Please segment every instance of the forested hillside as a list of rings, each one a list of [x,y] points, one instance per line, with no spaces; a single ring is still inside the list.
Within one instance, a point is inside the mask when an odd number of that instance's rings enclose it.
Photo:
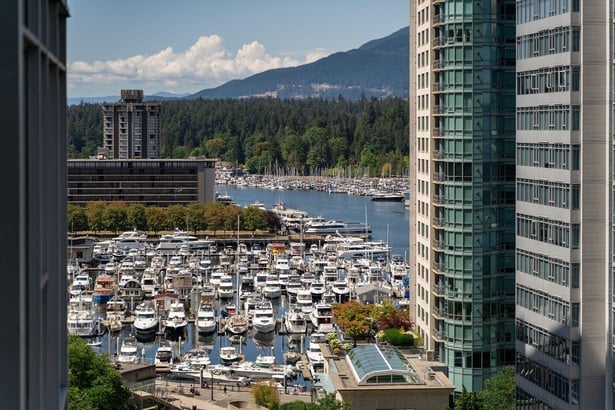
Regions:
[[[166,158],[182,158],[202,155],[245,166],[253,173],[283,172],[304,175],[313,175],[335,168],[339,170],[368,169],[371,175],[399,175],[407,170],[408,152],[408,101],[401,98],[391,97],[386,99],[364,98],[354,101],[339,98],[334,100],[316,99],[287,100],[271,98],[229,99],[207,100],[202,99],[163,101],[161,120],[161,155]],[[96,153],[96,148],[102,145],[102,112],[99,104],[81,104],[68,106],[68,141],[70,158],[85,158]]]

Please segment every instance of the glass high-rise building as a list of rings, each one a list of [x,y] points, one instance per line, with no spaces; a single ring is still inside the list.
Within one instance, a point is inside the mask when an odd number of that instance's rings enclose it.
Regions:
[[[412,264],[411,280],[414,291],[411,313],[429,355],[447,364],[449,377],[459,392],[463,386],[470,391],[482,391],[486,379],[494,375],[501,367],[515,363],[515,35],[515,1],[437,0],[417,0],[410,3],[410,169],[411,198],[410,257]]]
[[[615,217],[613,175],[613,126],[615,118],[613,94],[613,20],[614,6],[612,1],[596,0],[518,0],[517,5],[517,67],[516,82],[517,118],[516,292],[517,402],[520,408],[561,409],[613,409],[613,289]]]

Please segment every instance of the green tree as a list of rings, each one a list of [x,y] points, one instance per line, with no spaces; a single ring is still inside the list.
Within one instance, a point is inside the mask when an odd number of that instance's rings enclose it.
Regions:
[[[513,410],[515,407],[515,370],[514,366],[506,366],[501,369],[492,377],[485,382],[485,387],[480,394],[483,401],[484,407],[485,410]]]
[[[71,204],[67,204],[67,230],[70,232],[80,231],[84,231],[88,229],[88,221],[87,214],[85,208],[79,205]]]
[[[103,212],[103,224],[106,229],[112,231],[116,233],[120,230],[128,229],[128,225],[127,208],[125,203],[119,202],[115,202],[107,205]]]
[[[238,218],[241,214],[241,208],[237,206],[233,205],[225,205],[223,209],[223,213],[224,217],[223,222],[223,229],[231,231],[237,231],[238,227]]]
[[[224,210],[226,206],[217,202],[212,202],[205,205],[205,221],[209,230],[213,230],[215,235],[216,230],[222,229],[224,224]]]
[[[86,211],[88,222],[89,228],[96,232],[104,229],[103,215],[106,204],[102,201],[94,201],[86,203]]]
[[[275,410],[279,409],[280,403],[280,395],[276,383],[272,381],[268,383],[258,383],[252,384],[251,388],[251,392],[256,404],[266,407],[270,410]]]
[[[152,206],[146,208],[147,225],[147,229],[157,234],[158,232],[167,228],[167,222],[166,209],[159,207],[150,207]]]
[[[280,410],[350,410],[350,402],[340,401],[336,399],[334,394],[327,394],[327,395],[318,400],[314,403],[309,403],[299,400],[288,403],[283,404],[280,406]]]
[[[188,225],[188,229],[192,229],[192,230],[196,235],[196,231],[206,229],[207,226],[205,220],[205,205],[197,203],[192,203],[187,206],[186,211],[186,220]]]
[[[343,304],[334,304],[332,308],[333,310],[333,316],[336,324],[343,330],[345,334],[352,338],[355,346],[358,338],[369,334],[373,327],[374,323],[374,314],[376,307],[375,305],[364,305],[355,301],[351,301]]]
[[[142,204],[135,203],[131,203],[127,208],[127,222],[129,226],[135,229],[142,230],[147,229],[147,222],[146,207]]]
[[[484,408],[482,399],[479,393],[475,392],[468,392],[464,385],[462,387],[462,393],[456,397],[455,401],[454,410],[483,410]]]
[[[178,204],[173,204],[166,208],[167,224],[171,229],[186,229],[186,207],[182,205]]]
[[[257,207],[250,206],[245,208],[241,209],[241,217],[240,215],[241,225],[242,229],[253,231],[257,229],[263,229],[267,228],[267,222],[265,218],[265,212]]]
[[[95,353],[79,336],[70,335],[68,346],[68,383],[69,389],[68,406],[69,410],[96,409],[102,410],[129,409],[127,402],[131,395],[130,391],[123,386],[121,376],[109,360],[108,356]]]

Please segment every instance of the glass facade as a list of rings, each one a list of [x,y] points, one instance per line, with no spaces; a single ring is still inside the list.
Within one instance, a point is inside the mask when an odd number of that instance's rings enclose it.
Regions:
[[[418,165],[412,176],[417,186],[417,202],[414,215],[420,225],[430,227],[416,232],[415,270],[417,294],[424,288],[433,292],[417,301],[416,322],[429,350],[448,365],[448,375],[458,390],[481,391],[485,381],[504,365],[514,364],[515,276],[515,88],[515,1],[417,1],[416,18],[410,25],[416,29],[416,50],[411,50],[416,76],[412,94],[416,100],[414,157]]]

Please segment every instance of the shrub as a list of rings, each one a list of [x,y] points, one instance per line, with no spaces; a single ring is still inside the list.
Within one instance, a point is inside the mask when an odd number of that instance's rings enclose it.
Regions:
[[[394,346],[414,346],[414,338],[412,334],[406,333],[402,333],[399,329],[391,328],[384,331],[384,340]]]

